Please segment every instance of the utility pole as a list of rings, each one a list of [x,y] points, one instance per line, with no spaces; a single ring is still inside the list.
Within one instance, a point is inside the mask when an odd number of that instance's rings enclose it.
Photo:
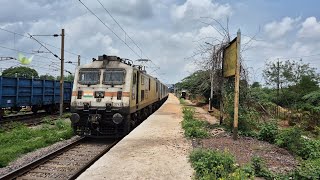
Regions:
[[[277,60],[277,100],[278,102],[276,103],[279,103],[280,89],[280,66],[279,57]],[[277,104],[276,111],[277,117],[279,113],[279,109]]]
[[[224,89],[224,85],[223,70],[221,73],[222,78],[221,79],[221,85],[219,97],[220,101],[219,103],[220,107],[220,113],[219,120],[219,124],[222,125],[223,121],[223,116],[224,112],[223,105],[223,97]],[[219,54],[218,53],[219,62],[222,62],[220,61],[222,57],[221,52],[221,50]]]
[[[63,113],[64,94],[64,32],[65,34],[64,29],[62,29],[61,36],[61,67],[60,88],[60,108],[59,112],[60,116],[61,117]]]
[[[234,101],[234,120],[233,135],[233,139],[236,140],[237,140],[238,132],[238,117],[239,99],[239,94],[240,76],[240,51],[241,39],[241,35],[240,28],[237,33],[237,54],[236,65],[235,80],[235,84]]]
[[[80,66],[80,55],[78,55],[78,66]]]
[[[212,67],[210,75],[211,79],[211,88],[210,92],[209,107],[209,112],[213,111],[212,110],[212,106],[213,92],[213,87],[214,79],[213,81],[214,75],[214,62],[216,61],[214,61],[217,57],[216,58],[215,46],[213,46],[213,56],[212,63]]]

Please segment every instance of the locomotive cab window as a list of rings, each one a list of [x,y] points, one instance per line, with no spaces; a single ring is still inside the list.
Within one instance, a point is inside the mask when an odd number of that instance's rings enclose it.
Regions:
[[[119,85],[124,84],[125,74],[125,70],[117,69],[107,69],[104,73],[103,82],[104,84],[113,85]]]
[[[99,83],[100,79],[100,70],[98,69],[80,69],[79,74],[79,81],[78,79],[79,84],[86,85],[94,85]]]

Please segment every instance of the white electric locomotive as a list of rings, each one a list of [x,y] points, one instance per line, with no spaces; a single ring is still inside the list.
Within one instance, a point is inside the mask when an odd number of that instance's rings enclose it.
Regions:
[[[168,98],[168,87],[163,84],[157,79],[149,75],[139,66],[133,65],[131,60],[124,59],[114,56],[101,55],[90,64],[80,66],[76,69],[71,102],[71,120],[73,128],[76,134],[80,135],[89,136],[117,137],[126,135],[134,127],[146,118],[160,106]]]

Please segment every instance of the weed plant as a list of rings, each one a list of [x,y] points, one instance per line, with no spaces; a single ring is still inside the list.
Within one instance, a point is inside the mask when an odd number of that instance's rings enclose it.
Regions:
[[[180,103],[180,104],[185,105],[186,104],[185,99],[181,98],[179,99]]]
[[[263,140],[271,143],[274,143],[275,140],[279,130],[278,131],[278,126],[276,122],[274,121],[270,122],[267,122],[263,124],[260,128],[259,135],[258,133],[258,138],[259,140]]]
[[[209,136],[207,129],[209,125],[207,122],[199,120],[194,118],[194,113],[195,113],[194,109],[189,107],[185,107],[184,109],[183,107],[183,116],[182,127],[185,131],[185,136],[191,138],[204,138]]]
[[[246,179],[253,179],[252,173],[247,173],[250,171],[246,171],[236,166],[234,156],[227,152],[223,152],[205,149],[195,149],[190,155],[190,161],[193,168],[195,169],[196,173],[196,179],[206,180],[225,179],[239,180]]]
[[[8,165],[12,161],[16,159],[20,156],[24,154],[35,150],[39,148],[45,147],[54,143],[60,141],[64,139],[68,139],[73,136],[73,132],[70,123],[61,120],[57,120],[53,125],[48,124],[44,124],[39,128],[29,128],[24,125],[15,123],[13,128],[9,131],[0,131],[0,155],[1,153],[0,160],[0,168]]]

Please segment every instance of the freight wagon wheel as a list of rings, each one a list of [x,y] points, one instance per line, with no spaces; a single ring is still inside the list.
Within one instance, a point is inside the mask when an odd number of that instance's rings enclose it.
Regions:
[[[39,110],[38,106],[32,106],[31,110],[33,113],[37,113],[38,109]]]
[[[3,118],[4,114],[4,109],[0,108],[0,122]]]
[[[45,111],[49,114],[53,114],[57,112],[57,108],[53,105],[50,105],[45,107]]]
[[[19,112],[22,108],[20,107],[13,107],[12,110],[15,111]]]

